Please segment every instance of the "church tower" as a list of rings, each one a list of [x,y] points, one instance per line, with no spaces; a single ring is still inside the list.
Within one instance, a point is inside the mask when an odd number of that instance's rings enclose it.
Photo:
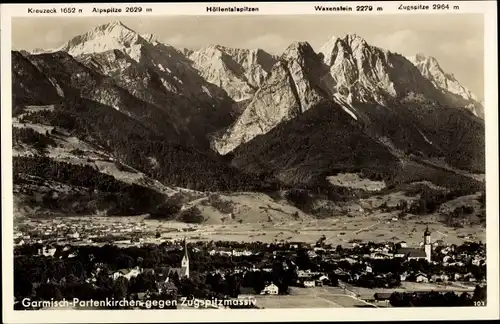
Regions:
[[[431,234],[427,226],[425,231],[424,232],[424,249],[426,256],[426,260],[429,262],[431,262],[432,245],[431,244]]]
[[[189,259],[188,255],[187,242],[185,238],[184,240],[184,255],[181,262],[181,267],[182,275],[189,278]]]

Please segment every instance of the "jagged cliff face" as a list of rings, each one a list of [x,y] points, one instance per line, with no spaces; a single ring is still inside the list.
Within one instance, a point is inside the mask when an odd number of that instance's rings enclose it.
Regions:
[[[251,98],[262,84],[266,78],[276,60],[274,57],[262,50],[254,50],[229,48],[217,45],[213,45],[196,51],[186,52],[190,60],[192,60],[194,66],[207,81],[225,90],[230,98],[236,101],[240,101]]]
[[[333,91],[349,103],[357,103],[375,102],[383,105],[387,105],[388,100],[404,97],[411,93],[416,96],[420,95],[431,101],[440,102],[444,99],[433,85],[417,70],[413,64],[400,55],[370,45],[363,39],[356,35],[348,35],[343,38],[332,37],[319,51],[324,55],[324,61],[330,68],[330,73],[335,82]]]
[[[431,81],[434,86],[442,91],[450,97],[454,97],[458,104],[464,106],[473,112],[477,116],[484,119],[484,109],[483,105],[471,91],[460,84],[453,74],[446,73],[441,67],[437,60],[433,57],[429,57],[419,53],[416,55],[408,58],[418,69],[424,77]]]
[[[444,73],[435,60],[424,60],[420,55],[417,60],[411,61],[400,55],[370,45],[362,38],[356,35],[348,35],[342,38],[333,37],[322,46],[317,55],[307,42],[298,42],[291,45],[281,57],[281,61],[274,67],[269,78],[255,94],[243,113],[233,126],[214,140],[213,146],[220,154],[227,154],[239,145],[248,141],[258,135],[266,133],[282,122],[299,115],[322,100],[331,99],[338,103],[346,113],[356,120],[360,117],[364,117],[365,121],[371,119],[356,108],[358,105],[375,104],[394,109],[393,101],[418,102],[433,106],[449,106],[467,108],[477,115],[481,115],[482,106],[475,101],[471,93],[460,85],[454,78]]]
[[[164,110],[170,118],[169,122],[175,123],[181,129],[187,129],[197,143],[204,147],[209,147],[207,135],[229,125],[232,121],[233,102],[224,89],[206,80],[193,65],[192,61],[185,56],[183,52],[169,45],[159,42],[156,36],[152,34],[146,34],[140,35],[118,21],[97,27],[82,35],[75,37],[61,47],[60,51],[68,53],[92,71],[112,78],[119,87],[126,90],[135,97],[150,104],[154,105],[156,109]],[[120,102],[97,92],[94,96],[101,96],[101,102],[119,109]],[[151,115],[145,109],[143,115]]]
[[[138,59],[140,54],[141,46],[146,44],[148,42],[139,35],[118,21],[115,21],[108,24],[99,26],[84,34],[74,37],[59,49],[60,51],[64,51],[73,56],[77,56],[85,54],[97,53],[115,49],[125,50],[131,56]]]
[[[251,100],[242,114],[232,126],[218,138],[213,143],[215,149],[221,154],[229,153],[239,145],[248,141],[261,134],[265,134],[278,124],[296,117],[324,99],[327,93],[327,89],[321,80],[315,80],[314,75],[323,75],[321,59],[313,50],[309,44],[304,42],[298,42],[289,46],[273,67],[268,76]]]
[[[329,66],[329,71],[333,81],[333,85],[332,92],[337,93],[348,102],[364,102],[372,100],[383,102],[383,96],[395,96],[396,92],[395,85],[389,77],[388,70],[389,69],[386,58],[387,53],[374,50],[360,37],[348,35],[344,38],[333,37],[318,51],[323,54],[325,64]]]
[[[181,95],[205,100],[224,99],[225,95],[221,89],[214,86],[202,78],[199,74],[190,64],[189,60],[178,50],[171,46],[160,43],[155,35],[151,34],[140,35],[120,22],[117,21],[98,27],[82,35],[75,37],[59,49],[98,68],[101,73],[114,77],[124,86],[131,91],[138,92],[137,86],[139,82],[145,85],[150,85],[151,80],[156,80],[159,86],[167,93],[173,95]],[[127,82],[131,83],[127,87]]]
[[[477,101],[477,98],[467,89],[460,84],[452,74],[445,73],[442,69],[437,60],[433,57],[428,57],[420,53],[412,57],[408,57],[408,60],[412,62],[419,70],[422,74],[422,75],[428,79],[434,84],[436,88],[443,89],[455,94],[459,95],[467,100],[473,100]]]
[[[371,45],[359,36],[332,37],[316,53],[307,42],[294,42],[279,56],[273,56],[260,49],[250,50],[213,45],[196,50],[175,48],[162,42],[153,34],[138,34],[119,22],[112,22],[75,37],[60,48],[68,57],[56,52],[41,55],[53,55],[43,68],[56,76],[64,69],[59,79],[47,80],[57,85],[56,92],[60,96],[65,94],[64,83],[71,84],[71,89],[78,89],[81,96],[113,107],[139,119],[152,118],[151,109],[165,111],[164,117],[182,131],[223,155],[234,151],[238,146],[270,131],[280,124],[298,117],[324,101],[333,101],[358,125],[368,131],[375,130],[372,136],[381,136],[378,118],[384,114],[383,119],[396,121],[406,113],[410,106],[414,110],[431,108],[450,107],[469,110],[481,118],[484,114],[482,104],[451,75],[444,72],[435,59],[419,55],[408,59],[400,55]],[[33,54],[30,62],[45,64]],[[81,64],[68,60],[69,55]],[[155,120],[156,125],[167,121]],[[133,102],[142,102],[138,108]]]

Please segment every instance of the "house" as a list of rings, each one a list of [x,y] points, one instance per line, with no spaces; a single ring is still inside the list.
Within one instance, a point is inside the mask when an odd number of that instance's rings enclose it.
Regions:
[[[426,283],[429,282],[428,276],[424,274],[420,273],[416,275],[416,282],[422,282]]]
[[[315,287],[315,281],[313,280],[304,280],[303,282],[303,286],[306,288],[310,288]]]
[[[117,280],[118,278],[123,276],[124,277],[128,275],[130,271],[129,269],[121,269],[117,271],[116,271],[111,275],[113,279],[113,280]]]
[[[412,248],[400,248],[394,253],[394,257],[399,258],[404,258],[408,260],[417,259],[415,260],[422,259],[426,259],[427,256],[424,250],[420,249]]]
[[[253,254],[250,251],[242,249],[233,249],[232,251],[232,255],[235,256],[243,256],[241,255],[248,256]]]
[[[406,281],[407,275],[408,277],[407,273],[403,273],[401,274],[400,275],[400,281]]]
[[[289,243],[288,244],[288,248],[291,249],[297,249],[301,247],[302,245],[302,243],[298,242],[291,242]]]
[[[353,264],[359,262],[355,259],[351,257],[346,257],[341,260],[344,260],[350,263],[351,264]]]
[[[57,249],[53,247],[49,247],[45,246],[47,247],[43,247],[39,253],[47,257],[50,256],[54,256],[55,252],[56,254]]]
[[[117,280],[118,278],[122,276],[128,279],[129,281],[132,277],[136,277],[143,271],[138,267],[136,267],[132,269],[121,269],[113,273],[112,276],[113,280]]]
[[[401,248],[407,248],[407,246],[408,246],[406,241],[402,241],[397,243],[399,244]]]
[[[263,295],[267,294],[272,295],[277,295],[279,290],[278,291],[278,287],[274,284],[272,283],[268,285],[259,293]]]
[[[324,282],[329,280],[329,277],[326,275],[320,275],[319,278],[315,279],[318,281]]]
[[[385,259],[389,257],[385,254],[378,252],[374,253],[373,253],[369,256],[373,259]]]
[[[311,274],[310,270],[305,270],[307,271],[302,270],[298,270],[297,273],[297,277],[300,278],[308,278],[312,276],[312,272]]]

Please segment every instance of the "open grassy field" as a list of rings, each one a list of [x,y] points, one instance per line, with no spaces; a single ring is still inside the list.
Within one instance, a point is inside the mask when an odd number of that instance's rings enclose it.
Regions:
[[[356,307],[375,307],[365,302],[348,295],[343,294],[343,289],[335,287],[322,287],[306,288],[290,287],[290,295],[284,295],[273,296],[269,295],[260,295],[256,296],[257,304],[259,307],[270,308],[333,308]]]
[[[393,221],[391,214],[380,214],[379,216],[363,217],[347,217],[343,216],[331,219],[272,223],[264,222],[248,224],[217,224],[213,225],[203,224],[188,224],[171,221],[153,220],[143,216],[119,217],[96,216],[64,217],[36,220],[40,222],[71,223],[85,225],[85,224],[100,225],[109,228],[109,234],[117,234],[114,230],[116,223],[131,224],[142,224],[141,229],[145,242],[150,242],[180,239],[184,237],[190,240],[205,241],[218,241],[222,240],[246,242],[256,241],[265,242],[288,241],[300,241],[314,243],[324,235],[327,244],[349,246],[355,240],[381,242],[406,240],[409,246],[418,246],[422,240],[422,233],[428,225],[434,241],[440,239],[446,244],[460,244],[469,240],[475,240],[486,241],[486,235],[485,228],[479,226],[459,228],[449,228],[432,217],[423,217]],[[31,223],[34,221],[24,217],[18,221]],[[153,238],[157,231],[163,236],[158,240]],[[191,231],[182,231],[189,228]]]
[[[292,295],[277,296],[265,295],[260,296],[256,296],[257,304],[258,307],[267,308],[338,308],[343,307],[336,303],[316,296]]]

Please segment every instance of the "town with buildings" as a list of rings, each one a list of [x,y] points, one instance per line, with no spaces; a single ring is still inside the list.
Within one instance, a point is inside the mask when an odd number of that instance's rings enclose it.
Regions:
[[[445,296],[456,296],[457,301],[477,299],[476,290],[486,285],[486,257],[484,244],[475,242],[453,245],[432,241],[432,234],[427,228],[422,236],[421,246],[411,247],[405,241],[377,243],[352,242],[349,246],[332,246],[324,243],[324,238],[313,244],[301,242],[250,243],[223,241],[200,241],[184,238],[186,229],[171,229],[180,239],[171,238],[159,233],[144,234],[144,223],[112,224],[114,234],[110,235],[105,226],[92,223],[40,223],[33,226],[24,225],[16,229],[15,236],[16,284],[23,288],[16,288],[16,300],[26,297],[42,299],[46,296],[53,296],[56,288],[60,297],[77,295],[80,299],[110,296],[143,300],[158,298],[217,299],[239,301],[230,305],[261,308],[294,307],[300,298],[304,307],[386,307],[397,306],[393,300],[396,293],[413,295],[435,293]],[[26,274],[32,268],[37,268],[35,278],[27,279]],[[48,270],[54,267],[66,268],[59,275]],[[77,287],[67,291],[70,282]]]

